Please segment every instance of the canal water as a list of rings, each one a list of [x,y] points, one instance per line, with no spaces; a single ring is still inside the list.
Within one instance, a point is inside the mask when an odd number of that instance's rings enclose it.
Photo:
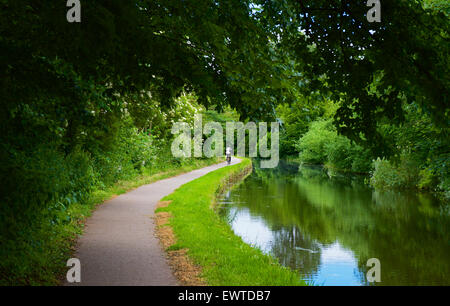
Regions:
[[[450,214],[447,206],[429,194],[420,194],[413,192],[381,192],[375,191],[364,184],[364,176],[332,175],[321,167],[301,166],[294,163],[281,162],[276,169],[253,169],[253,173],[239,185],[226,192],[219,200],[219,212],[229,223],[236,234],[249,244],[278,259],[281,264],[296,270],[301,278],[314,285],[450,285]],[[380,263],[381,282],[368,282],[366,275],[370,268],[366,265],[369,258],[377,258]]]

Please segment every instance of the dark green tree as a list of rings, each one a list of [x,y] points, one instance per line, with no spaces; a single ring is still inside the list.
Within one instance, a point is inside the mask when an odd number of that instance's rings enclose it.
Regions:
[[[278,29],[280,44],[285,49],[290,49],[292,58],[296,61],[296,70],[302,73],[303,81],[300,87],[307,93],[318,90],[324,93],[329,92],[332,100],[341,102],[341,106],[336,113],[335,122],[340,132],[359,142],[364,140],[380,153],[385,146],[380,146],[383,142],[377,131],[377,122],[384,118],[397,123],[403,120],[402,104],[406,101],[418,103],[423,110],[428,113],[439,127],[447,129],[449,105],[448,101],[450,80],[449,75],[449,31],[448,6],[429,6],[436,1],[426,1],[390,0],[381,0],[381,22],[369,23],[365,15],[369,9],[364,1],[338,0],[302,1],[262,1],[261,22]]]

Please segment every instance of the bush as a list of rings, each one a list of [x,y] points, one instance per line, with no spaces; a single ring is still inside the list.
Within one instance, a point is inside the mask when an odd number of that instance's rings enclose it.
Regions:
[[[68,182],[70,182],[62,194],[67,196],[71,199],[68,204],[71,202],[81,202],[85,201],[94,187],[98,184],[98,180],[95,175],[92,158],[89,153],[79,150],[70,153],[65,159],[67,170]]]
[[[395,168],[388,160],[384,159],[377,158],[373,163],[374,170],[372,174],[370,179],[370,183],[374,188],[379,189],[393,188],[401,186],[401,182],[399,179],[397,172]]]
[[[373,162],[374,170],[370,179],[370,184],[374,187],[378,189],[414,188],[417,187],[420,178],[419,175],[419,169],[417,163],[408,155],[402,155],[398,164],[394,164],[393,162],[383,159],[378,158]]]
[[[353,147],[352,148],[352,164],[351,169],[353,172],[364,173],[369,173],[372,168],[372,155],[370,151],[370,150],[362,148],[361,146],[355,146]]]
[[[300,152],[299,157],[300,161],[306,163],[319,164],[323,164],[327,161],[328,153],[326,150],[326,146],[330,141],[336,137],[336,132],[334,132],[330,121],[324,121],[316,121],[312,123],[308,132],[304,136],[300,138],[296,145],[297,150]]]
[[[154,145],[153,137],[139,132],[134,126],[130,118],[124,118],[120,124],[117,134],[108,144],[106,148],[95,148],[92,153],[95,163],[95,171],[97,176],[97,180],[101,186],[108,186],[120,179],[127,179],[141,172],[144,166],[151,166],[155,159],[155,155],[157,151]]]
[[[338,135],[330,120],[326,121],[317,121],[312,123],[308,132],[297,142],[296,147],[300,152],[299,157],[300,161],[306,163],[321,164],[325,164],[338,170],[350,170],[356,172],[368,172],[371,168],[371,156],[369,150],[364,149],[360,146],[351,142],[346,136]]]
[[[420,178],[418,183],[417,186],[419,189],[426,189],[430,190],[434,188],[438,183],[438,179],[430,168],[426,168],[421,170],[420,169],[419,176]]]
[[[352,146],[350,140],[343,136],[338,136],[336,133],[333,138],[329,139],[325,146],[325,150],[327,157],[327,163],[331,166],[338,169],[352,169],[353,158],[351,150]]]

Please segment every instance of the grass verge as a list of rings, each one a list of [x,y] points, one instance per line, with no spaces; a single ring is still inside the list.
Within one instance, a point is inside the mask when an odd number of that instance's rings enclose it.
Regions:
[[[1,246],[8,250],[8,256],[3,256],[0,265],[0,286],[11,285],[56,285],[61,284],[67,271],[66,261],[73,256],[78,235],[82,235],[85,222],[98,205],[109,199],[143,185],[213,164],[224,159],[198,159],[183,165],[166,165],[163,170],[144,171],[144,173],[127,180],[121,180],[111,186],[94,190],[87,201],[82,203],[73,203],[59,213],[59,220],[66,220],[62,222],[56,223],[51,220],[41,219],[39,227],[27,232],[27,240],[33,242],[17,241],[7,241],[8,245],[1,243]]]
[[[231,182],[241,180],[243,176],[251,170],[251,160],[244,158],[241,163],[219,169],[180,187],[173,193],[162,200],[171,202],[165,207],[159,207],[155,212],[171,214],[168,223],[175,236],[176,240],[172,246],[165,246],[170,258],[172,250],[179,251],[183,250],[196,266],[200,267],[202,280],[208,285],[238,286],[272,285],[270,286],[305,285],[304,281],[300,279],[297,273],[279,264],[277,260],[258,249],[251,247],[242,241],[240,237],[236,236],[230,227],[212,208],[218,193],[224,189]]]

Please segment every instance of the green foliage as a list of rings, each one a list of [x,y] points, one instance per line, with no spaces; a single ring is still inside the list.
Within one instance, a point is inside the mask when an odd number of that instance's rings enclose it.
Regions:
[[[153,137],[140,132],[133,124],[130,118],[125,118],[121,123],[116,137],[108,145],[113,149],[108,151],[102,150],[94,150],[92,154],[95,161],[95,165],[98,175],[100,181],[108,185],[120,179],[125,179],[130,176],[140,173],[142,169],[146,164],[150,165],[154,162],[156,150],[154,143]]]
[[[388,160],[377,158],[373,163],[374,171],[370,179],[370,184],[376,188],[382,189],[388,187],[396,187],[401,186],[401,181],[400,181],[395,168]]]
[[[336,167],[342,169],[351,169],[352,166],[351,143],[349,139],[342,136],[335,135],[335,137],[326,141],[328,141],[325,146],[325,150],[327,159],[327,162]]]
[[[321,100],[323,98],[313,95],[311,95],[307,98],[299,96],[295,102],[290,105],[286,104],[279,105],[276,110],[281,122],[280,149],[280,155],[284,156],[289,155],[294,155],[298,153],[295,144],[298,140],[308,129],[308,127],[312,121],[316,120],[320,116],[325,115],[326,109],[332,106]]]
[[[417,185],[418,189],[432,189],[438,184],[437,179],[435,175],[431,169],[427,168],[420,170],[419,175],[420,180],[419,181]]]
[[[226,131],[226,122],[234,122],[239,121],[239,114],[234,110],[229,107],[225,109],[221,112],[219,112],[213,108],[208,109],[202,113],[204,122],[216,122],[220,123],[222,127],[224,132]]]
[[[325,115],[311,124],[308,131],[297,141],[295,147],[299,154],[299,160],[304,163],[323,164],[330,168],[361,173],[371,173],[370,184],[377,189],[408,188],[424,189],[438,192],[447,197],[449,186],[449,164],[450,156],[448,152],[449,142],[448,129],[438,128],[429,115],[416,103],[403,104],[405,119],[404,124],[398,125],[388,121],[378,123],[378,132],[382,137],[387,149],[393,153],[389,154],[390,158],[378,154],[369,148],[360,146],[344,136],[338,134],[330,119]]]
[[[230,105],[248,116],[270,117],[276,101],[289,101],[291,73],[283,55],[271,42],[276,36],[252,17],[249,5],[244,0],[235,3],[203,1],[190,2],[176,1],[90,1],[83,4],[81,24],[71,24],[66,21],[67,6],[49,0],[37,2],[0,0],[0,100],[2,104],[0,115],[0,221],[2,276],[6,273],[33,279],[38,277],[13,269],[14,262],[3,260],[9,255],[16,259],[49,238],[30,233],[54,233],[61,229],[56,226],[67,221],[67,212],[76,203],[83,200],[94,188],[106,188],[118,180],[131,178],[145,171],[175,166],[182,167],[191,161],[172,158],[169,149],[171,124],[178,120],[191,120],[192,114],[201,110],[199,103],[205,106],[218,105],[218,110]]]
[[[138,94],[128,94],[125,99],[130,102],[127,107],[127,109],[133,119],[134,124],[140,131],[147,132],[158,139],[165,139],[170,137],[170,130],[173,123],[180,121],[186,122],[191,125],[193,124],[194,115],[203,112],[204,108],[198,102],[198,96],[194,93],[187,93],[183,91],[180,96],[174,99],[173,103],[170,107],[164,108],[159,101],[152,97],[151,92],[145,92],[145,91]]]
[[[382,22],[369,23],[366,18],[368,7],[359,1],[345,0],[338,1],[320,0],[307,1],[284,1],[277,4],[270,3],[263,13],[270,25],[280,25],[280,44],[291,50],[291,55],[302,77],[302,90],[306,95],[317,90],[323,93],[331,93],[330,99],[341,104],[335,115],[336,125],[340,131],[353,140],[369,139],[372,150],[380,154],[385,154],[384,144],[377,130],[377,123],[385,118],[395,123],[402,122],[404,116],[403,103],[416,102],[428,113],[439,127],[448,128],[450,75],[449,70],[449,37],[450,21],[448,17],[448,5],[441,5],[442,1],[426,1],[388,0],[382,1]]]
[[[372,168],[371,162],[372,160],[372,155],[369,149],[364,149],[364,148],[359,146],[352,146],[351,151],[352,149],[352,164],[351,169],[353,172],[360,173],[369,173],[369,172]]]
[[[450,15],[450,3],[446,0],[425,0],[424,3],[424,7],[428,9],[432,9],[437,11],[442,12],[448,16]]]
[[[365,17],[367,7],[356,1],[254,1],[179,1],[87,1],[83,6],[81,24],[70,24],[66,20],[67,7],[54,1],[1,0],[0,6],[0,99],[2,106],[0,117],[0,234],[3,241],[24,237],[47,218],[47,213],[58,219],[59,212],[87,196],[92,190],[167,164],[185,165],[188,161],[169,157],[170,125],[177,120],[191,120],[194,113],[215,108],[219,112],[228,107],[238,112],[242,119],[273,119],[277,104],[285,127],[281,140],[285,155],[300,150],[304,160],[359,171],[367,169],[368,153],[347,139],[365,144],[376,156],[397,158],[406,152],[421,172],[423,188],[437,184],[436,188],[448,193],[450,183],[448,143],[449,33],[448,5],[442,1],[383,0],[383,23],[368,23]],[[335,126],[349,138],[340,137],[328,124],[307,130],[310,123],[322,116],[327,120],[328,99],[339,106],[334,115]],[[25,239],[27,245],[35,246],[35,242]]]
[[[297,142],[296,147],[299,152],[299,158],[301,162],[315,164],[326,164],[330,167],[340,170],[346,170],[356,172],[367,172],[370,168],[370,155],[369,151],[356,144],[352,143],[349,139],[342,135],[338,135],[330,120],[319,120],[312,123],[309,130]]]
[[[388,160],[379,158],[374,161],[374,170],[370,179],[370,184],[377,189],[390,189],[413,188],[442,191],[448,190],[448,185],[445,187],[445,179],[439,186],[439,178],[430,167],[421,169],[420,166],[411,154],[404,154],[400,157],[400,161],[396,163]]]
[[[407,155],[402,155],[400,162],[396,165],[391,162],[387,160],[378,158],[378,159],[374,161],[374,170],[370,180],[371,185],[378,189],[408,188],[414,188],[419,182],[419,170],[417,166],[413,160]]]
[[[445,194],[449,190],[448,179],[450,172],[449,164],[450,156],[448,149],[450,144],[448,134],[448,129],[442,129],[436,126],[429,115],[420,107],[415,102],[404,106],[405,112],[405,121],[402,125],[398,126],[388,123],[381,124],[379,127],[380,132],[387,141],[392,151],[397,153],[392,155],[389,161],[380,162],[380,172],[374,171],[374,186],[398,188],[415,188],[424,189],[441,192]],[[391,174],[399,177],[393,178],[389,175],[384,178],[385,171],[391,172]]]
[[[302,137],[298,141],[296,146],[299,152],[300,160],[305,163],[324,164],[327,160],[328,155],[327,153],[326,146],[336,138],[337,134],[334,130],[330,121],[325,121],[321,120],[312,123],[309,131]]]

